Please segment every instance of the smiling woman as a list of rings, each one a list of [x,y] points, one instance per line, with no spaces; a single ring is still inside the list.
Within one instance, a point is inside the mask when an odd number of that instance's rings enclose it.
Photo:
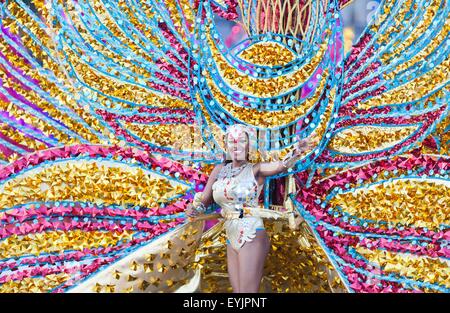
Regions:
[[[250,211],[249,208],[258,208],[258,200],[266,177],[279,174],[291,168],[300,157],[304,150],[313,146],[312,139],[302,140],[292,154],[282,161],[266,163],[249,163],[250,140],[252,137],[248,128],[240,125],[235,125],[228,128],[226,133],[227,161],[215,167],[210,176],[197,207],[190,207],[187,213],[194,217],[200,208],[204,211],[206,207],[215,202],[221,207],[221,213],[225,220],[225,227],[227,238],[227,261],[229,278],[234,292],[258,292],[263,272],[265,259],[269,251],[269,239],[265,230],[263,221],[257,210]]]

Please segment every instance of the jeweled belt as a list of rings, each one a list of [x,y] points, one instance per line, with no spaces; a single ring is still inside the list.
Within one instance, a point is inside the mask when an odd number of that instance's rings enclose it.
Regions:
[[[293,216],[293,212],[283,212],[267,209],[256,207],[245,207],[240,211],[222,211],[219,215],[219,213],[208,214],[206,215],[202,215],[194,219],[209,219],[222,218],[226,220],[238,219],[245,217],[256,217],[276,219],[282,218],[283,219],[288,219]]]

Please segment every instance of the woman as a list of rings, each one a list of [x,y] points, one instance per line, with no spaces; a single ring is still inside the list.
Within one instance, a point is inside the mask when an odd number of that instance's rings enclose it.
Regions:
[[[263,272],[265,259],[269,251],[270,243],[261,217],[251,214],[245,207],[257,207],[260,194],[266,177],[282,173],[293,167],[304,150],[312,147],[312,140],[301,140],[292,154],[282,161],[252,164],[248,162],[250,142],[250,134],[244,125],[233,125],[227,129],[225,140],[227,152],[227,161],[216,166],[213,170],[203,192],[196,195],[198,204],[190,205],[185,212],[192,218],[205,211],[208,206],[215,202],[222,208],[221,214],[225,217],[225,227],[227,238],[227,261],[229,278],[234,292],[258,292]]]

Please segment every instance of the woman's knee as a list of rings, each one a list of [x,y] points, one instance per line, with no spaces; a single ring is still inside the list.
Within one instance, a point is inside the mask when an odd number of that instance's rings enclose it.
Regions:
[[[259,291],[260,284],[260,280],[258,281],[252,281],[248,280],[240,283],[240,288],[239,292],[244,293],[258,293]]]

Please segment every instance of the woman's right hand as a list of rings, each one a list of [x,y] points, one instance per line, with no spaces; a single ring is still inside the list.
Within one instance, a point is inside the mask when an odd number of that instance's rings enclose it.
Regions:
[[[199,212],[196,210],[194,208],[192,203],[189,203],[187,207],[186,208],[185,212],[188,217],[193,218],[194,218],[199,215]]]

